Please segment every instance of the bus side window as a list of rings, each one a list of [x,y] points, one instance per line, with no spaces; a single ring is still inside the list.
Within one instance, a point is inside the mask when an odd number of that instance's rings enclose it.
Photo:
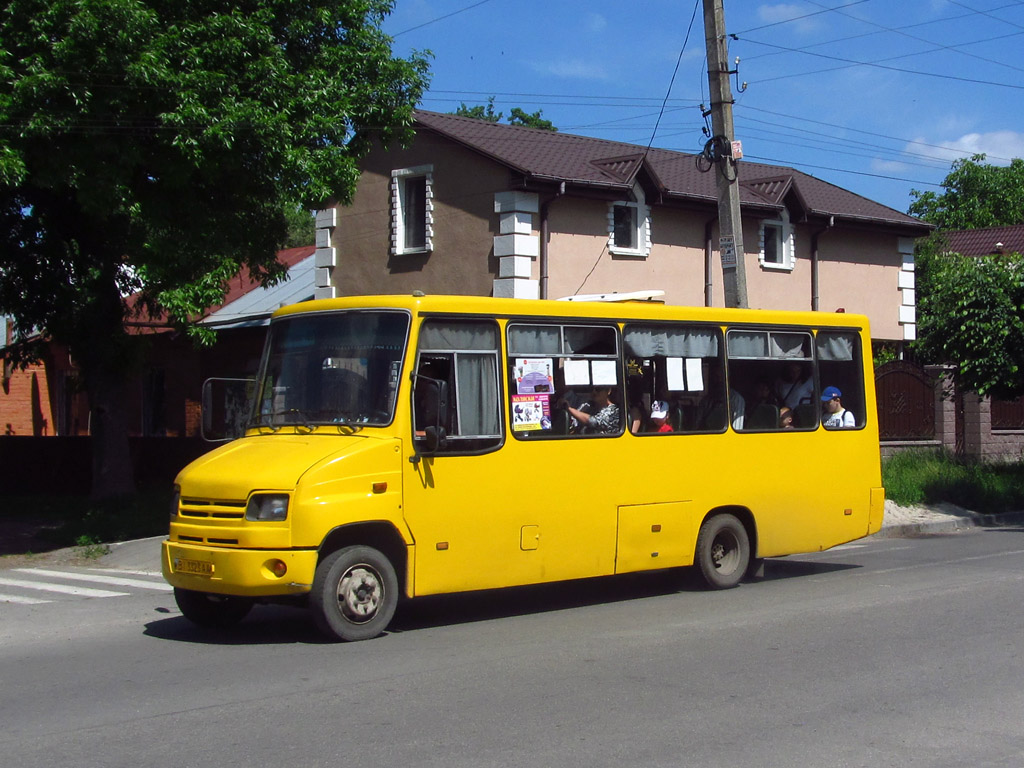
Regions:
[[[822,332],[817,333],[816,343],[821,391],[820,413],[823,425],[828,429],[859,428],[865,426],[867,413],[861,367],[861,352],[859,335],[851,332]]]

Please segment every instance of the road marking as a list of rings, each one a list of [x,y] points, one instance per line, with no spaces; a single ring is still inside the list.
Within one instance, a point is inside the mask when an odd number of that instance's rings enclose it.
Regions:
[[[161,577],[161,572],[159,569],[153,570],[129,569],[107,568],[90,568],[85,570],[100,573],[112,573],[128,575],[133,575],[155,577]]]
[[[72,580],[92,582],[114,586],[131,587],[167,592],[172,591],[172,587],[165,583],[94,574],[60,571],[38,568],[20,568],[11,570],[23,573],[27,573]]]
[[[0,602],[4,603],[27,604],[43,604],[53,602],[49,600],[40,599],[9,595],[0,594]]]
[[[18,579],[0,577],[0,586],[11,586],[29,589],[53,592],[75,596],[94,597],[104,597],[127,596],[129,593],[62,585]]]

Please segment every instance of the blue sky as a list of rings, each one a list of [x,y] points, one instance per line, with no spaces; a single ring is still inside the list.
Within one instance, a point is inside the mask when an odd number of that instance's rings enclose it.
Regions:
[[[1024,0],[793,0],[779,3],[724,0],[731,60],[740,56],[738,83],[748,83],[741,94],[734,79],[736,133],[747,159],[793,167],[904,212],[912,189],[937,191],[953,160],[983,151],[995,165],[1024,155]],[[507,116],[511,107],[542,111],[561,131],[688,152],[698,152],[705,141],[700,105],[709,101],[701,0],[636,0],[632,2],[548,0],[396,0],[395,12],[384,22],[398,56],[425,49],[433,51],[432,84],[420,107],[450,113],[461,104],[484,104],[493,94],[496,108]]]

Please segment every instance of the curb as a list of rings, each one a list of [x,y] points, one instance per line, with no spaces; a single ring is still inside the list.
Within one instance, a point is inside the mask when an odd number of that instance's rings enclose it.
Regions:
[[[878,532],[874,534],[869,538],[902,538],[920,535],[952,533],[979,528],[996,528],[1011,525],[1024,525],[1024,511],[998,514],[972,514],[962,517],[952,516],[948,519],[934,520],[930,521],[895,525],[887,527],[883,524],[883,528]]]

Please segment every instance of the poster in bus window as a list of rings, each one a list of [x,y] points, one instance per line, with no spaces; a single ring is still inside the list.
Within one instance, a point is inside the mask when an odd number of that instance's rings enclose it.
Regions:
[[[540,394],[545,393],[550,394],[553,390],[552,360],[548,358],[542,359],[516,359],[515,365],[517,394]]]
[[[514,431],[526,431],[547,430],[551,428],[550,407],[550,395],[544,394],[518,394],[512,396],[512,427]]]

